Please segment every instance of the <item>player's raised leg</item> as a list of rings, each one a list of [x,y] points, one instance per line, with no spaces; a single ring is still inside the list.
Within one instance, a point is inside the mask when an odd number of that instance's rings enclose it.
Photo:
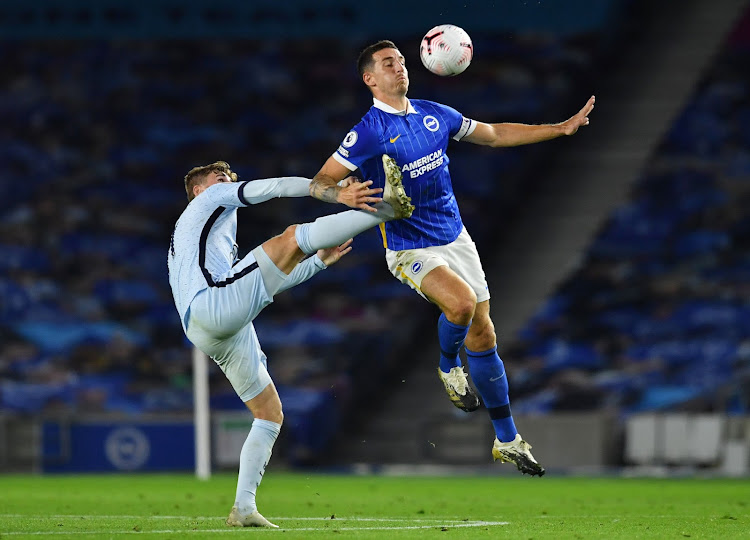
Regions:
[[[377,209],[377,213],[373,213],[359,210],[353,210],[321,217],[314,222],[297,226],[295,233],[297,244],[304,253],[309,254],[313,253],[319,249],[337,246],[366,230],[387,221],[410,217],[414,209],[410,198],[406,195],[402,182],[401,171],[392,158],[384,154],[382,158],[386,168],[386,182],[383,194],[383,202],[373,205]]]
[[[472,325],[467,336],[466,343],[467,359],[472,379],[489,413],[496,435],[492,450],[492,454],[495,460],[514,463],[521,473],[542,476],[545,472],[530,452],[531,447],[518,433],[511,412],[508,393],[509,387],[504,365],[497,352],[496,337],[494,326],[489,315],[489,301],[477,303]]]

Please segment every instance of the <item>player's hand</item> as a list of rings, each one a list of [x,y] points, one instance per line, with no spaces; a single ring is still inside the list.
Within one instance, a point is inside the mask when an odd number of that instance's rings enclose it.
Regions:
[[[563,123],[563,130],[566,136],[575,134],[580,127],[588,125],[589,121],[588,115],[593,110],[595,102],[595,96],[591,96],[582,109],[575,115]]]
[[[351,251],[351,245],[354,239],[350,239],[338,246],[332,248],[322,249],[318,250],[316,254],[326,266],[330,266],[338,261],[345,255]]]
[[[339,186],[343,188],[355,183],[359,182],[359,178],[355,176],[348,176],[336,184]]]
[[[384,191],[380,188],[371,188],[373,181],[369,180],[365,182],[354,181],[339,191],[337,201],[346,205],[352,208],[364,210],[372,212],[377,212],[377,210],[369,205],[381,202],[382,198],[374,196]]]

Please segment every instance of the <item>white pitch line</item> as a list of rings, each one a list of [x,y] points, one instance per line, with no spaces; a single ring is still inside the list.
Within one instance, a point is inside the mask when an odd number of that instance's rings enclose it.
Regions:
[[[467,518],[458,517],[430,518],[412,518],[404,516],[396,517],[382,517],[378,518],[353,516],[355,517],[337,516],[332,519],[328,516],[312,517],[274,516],[270,516],[266,519],[287,520],[312,521],[367,521],[378,522],[401,521],[406,520],[416,522],[438,522],[443,523],[447,521],[459,523],[469,521]],[[115,519],[119,518],[124,519],[173,519],[196,520],[205,520],[226,519],[220,516],[159,515],[150,516],[138,515],[92,515],[70,514],[59,514],[55,515],[49,514],[44,517],[52,519]],[[0,518],[20,518],[31,517],[29,514],[0,514]]]
[[[329,521],[361,521],[384,522],[394,521],[431,522],[464,522],[465,518],[456,516],[441,518],[426,518],[390,517],[377,518],[363,517],[341,517],[337,516],[332,520],[327,516],[315,517],[269,516],[268,520]],[[89,519],[137,519],[146,520],[150,519],[163,520],[176,519],[189,520],[224,520],[223,516],[157,515],[150,516],[142,515],[111,515],[49,514],[44,517],[52,519],[78,519],[82,518]],[[691,514],[675,514],[666,515],[632,514],[625,516],[621,514],[567,514],[563,515],[547,514],[529,517],[533,519],[591,519],[602,518],[624,519],[631,518],[636,519],[651,518],[662,519],[680,517],[695,517]],[[33,516],[29,514],[0,514],[0,518],[26,518]],[[750,514],[733,514],[739,518],[749,518]]]
[[[407,521],[431,521],[435,523],[428,525],[407,525],[356,527],[339,526],[322,528],[318,527],[282,527],[278,529],[262,528],[254,529],[258,531],[282,531],[331,532],[332,530],[345,531],[387,531],[441,528],[465,528],[509,525],[511,522],[499,521],[459,521],[443,520],[416,519]],[[3,534],[8,536],[23,535],[63,535],[140,534],[144,533],[152,534],[219,533],[235,533],[235,528],[209,529],[185,529],[150,530],[142,528],[140,530],[74,531],[68,531],[4,532]],[[272,519],[305,520],[317,520],[326,521],[330,523],[352,521],[406,521],[402,519],[368,518],[336,518],[332,520],[328,518],[290,518],[274,518]],[[1,516],[11,516],[7,514]]]

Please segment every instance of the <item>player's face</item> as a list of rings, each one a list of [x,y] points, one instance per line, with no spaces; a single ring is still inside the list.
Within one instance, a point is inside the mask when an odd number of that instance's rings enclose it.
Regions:
[[[380,90],[388,94],[398,94],[405,95],[408,90],[409,82],[408,73],[403,55],[397,49],[391,48],[385,48],[373,54],[374,65],[373,72],[373,76],[376,84]]]

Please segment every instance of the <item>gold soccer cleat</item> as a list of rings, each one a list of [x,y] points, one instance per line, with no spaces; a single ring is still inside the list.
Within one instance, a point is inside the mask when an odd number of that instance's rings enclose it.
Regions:
[[[415,207],[411,203],[411,198],[407,196],[402,182],[402,174],[400,168],[394,159],[385,154],[382,157],[385,175],[385,182],[382,199],[393,207],[396,219],[407,218],[411,216]]]
[[[462,367],[453,367],[447,375],[438,366],[438,374],[452,403],[460,409],[466,412],[472,412],[478,409],[480,404],[477,396],[468,384],[467,376]]]
[[[535,459],[530,451],[532,447],[517,434],[514,440],[506,443],[502,443],[496,438],[493,445],[492,454],[495,461],[514,463],[523,474],[529,474],[532,476],[543,476],[546,471]]]

